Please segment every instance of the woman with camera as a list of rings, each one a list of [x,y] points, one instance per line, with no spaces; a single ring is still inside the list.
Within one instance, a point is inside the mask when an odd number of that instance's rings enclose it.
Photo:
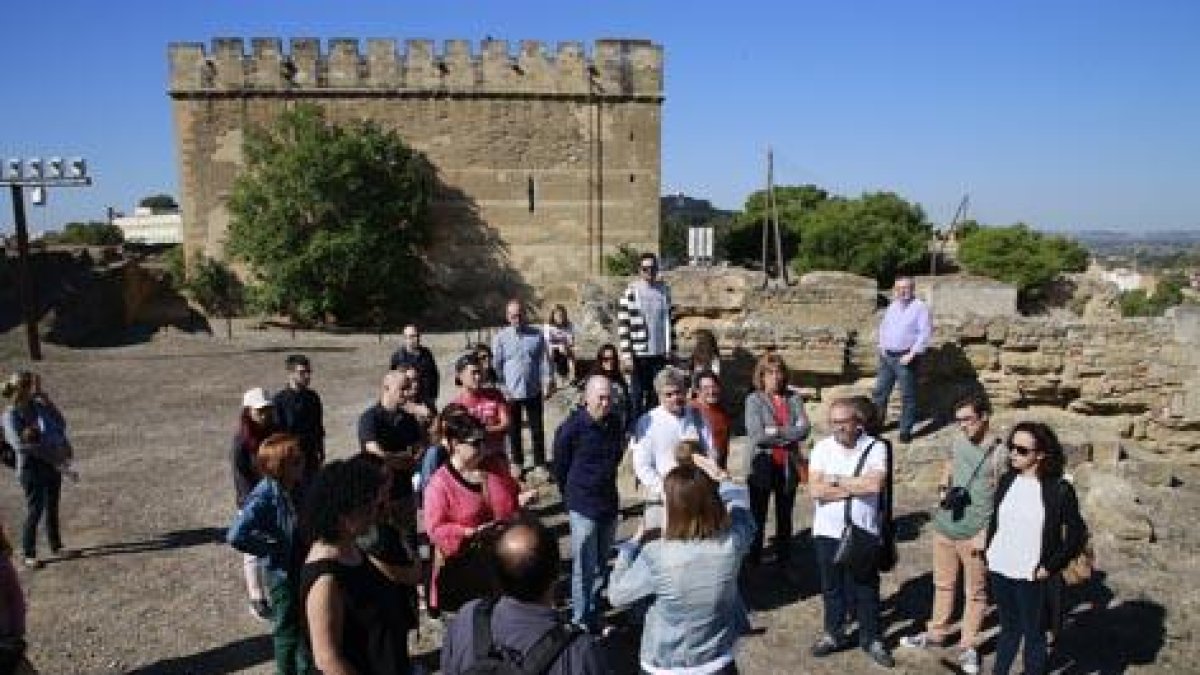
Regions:
[[[1001,440],[990,433],[990,402],[981,394],[974,394],[959,401],[954,407],[955,420],[961,433],[954,441],[946,457],[939,486],[939,504],[933,515],[933,577],[934,595],[932,613],[925,632],[901,639],[900,646],[918,648],[946,646],[950,634],[960,567],[962,571],[965,600],[958,645],[957,663],[962,672],[971,675],[979,672],[980,664],[977,640],[987,608],[986,567],[984,557],[986,530],[992,514],[992,496],[1006,456],[1000,448]]]
[[[43,566],[36,553],[36,537],[38,524],[45,516],[47,536],[52,555],[68,558],[73,552],[63,548],[59,522],[59,506],[63,473],[69,473],[72,450],[66,436],[66,424],[58,409],[41,389],[40,378],[30,371],[18,371],[3,384],[2,395],[11,403],[3,412],[2,421],[4,441],[15,450],[17,476],[25,495],[27,514],[23,525],[21,541],[24,567],[35,569]]]
[[[425,529],[434,547],[434,563],[429,599],[430,612],[435,615],[442,611],[455,611],[465,602],[493,591],[488,545],[499,524],[515,515],[522,506],[534,497],[535,491],[521,493],[519,485],[504,468],[488,468],[486,449],[487,433],[484,424],[465,410],[446,416],[442,420],[444,442],[450,453],[448,461],[434,472],[423,494]]]
[[[1057,437],[1046,424],[1034,422],[1022,422],[1014,426],[1007,443],[1012,469],[1001,478],[995,494],[993,514],[987,535],[986,558],[993,598],[999,610],[1000,626],[993,672],[997,675],[1008,675],[1019,646],[1023,654],[1025,674],[1036,675],[1046,672],[1047,650],[1043,619],[1048,581],[1083,550],[1087,535],[1074,489],[1063,477],[1065,458]]]

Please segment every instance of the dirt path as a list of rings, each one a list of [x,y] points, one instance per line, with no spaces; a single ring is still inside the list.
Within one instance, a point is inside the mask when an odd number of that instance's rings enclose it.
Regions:
[[[283,382],[282,361],[287,352],[302,351],[314,359],[314,385],[324,398],[331,457],[348,455],[355,446],[353,426],[359,412],[372,400],[395,340],[380,346],[373,337],[247,332],[232,342],[177,334],[143,344],[100,350],[65,350],[48,345],[46,361],[36,367],[70,422],[82,482],[63,487],[63,525],[67,545],[82,550],[80,559],[54,562],[41,571],[20,573],[29,602],[31,657],[44,673],[271,673],[269,628],[247,614],[238,555],[221,541],[234,507],[226,456],[242,390],[257,385],[276,387]],[[739,661],[747,673],[845,673],[871,670],[862,654],[852,652],[816,662],[807,654],[820,622],[820,603],[809,551],[799,550],[800,583],[793,587],[769,572],[749,582],[748,595],[755,612],[756,634],[743,641]],[[891,638],[910,630],[908,617],[926,613],[931,592],[926,547],[919,539],[921,514],[906,516],[901,570],[884,578],[885,616]],[[1107,617],[1132,630],[1103,630],[1104,672],[1121,672],[1125,665],[1144,664],[1136,672],[1169,672],[1187,661],[1178,641],[1147,648],[1140,633],[1154,609],[1135,607]],[[14,539],[24,512],[20,490],[11,474],[0,474],[0,518]],[[0,337],[0,363],[6,373],[23,365],[18,330]],[[897,672],[949,672],[933,655],[901,654]],[[465,344],[461,334],[428,337],[427,341],[445,363]],[[624,635],[614,645],[620,672],[632,672],[637,635]],[[437,637],[435,625],[424,626],[417,651],[428,650]],[[1089,634],[1066,643],[1087,659]],[[809,507],[801,496],[797,518],[807,523]],[[454,379],[442,368],[447,389]]]

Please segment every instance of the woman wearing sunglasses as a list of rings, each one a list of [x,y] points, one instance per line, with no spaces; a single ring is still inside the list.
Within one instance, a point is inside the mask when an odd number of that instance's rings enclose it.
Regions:
[[[456,610],[467,601],[492,591],[487,547],[498,526],[516,514],[519,508],[531,498],[505,470],[489,470],[484,462],[486,433],[484,425],[466,411],[445,415],[442,421],[444,442],[450,453],[448,461],[435,471],[423,493],[425,529],[434,547],[434,566],[429,603],[431,613]]]
[[[1047,651],[1042,619],[1049,580],[1082,551],[1086,538],[1086,528],[1080,514],[1076,493],[1063,476],[1065,460],[1062,448],[1054,432],[1045,423],[1021,422],[1012,429],[1007,444],[1012,469],[1000,479],[994,502],[994,512],[988,533],[987,560],[992,596],[999,610],[1000,628],[993,671],[997,675],[1008,675],[1018,648],[1023,646],[1024,673],[1036,675],[1046,672]]]

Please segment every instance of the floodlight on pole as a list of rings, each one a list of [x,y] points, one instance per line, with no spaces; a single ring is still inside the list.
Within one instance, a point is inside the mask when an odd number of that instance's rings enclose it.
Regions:
[[[28,230],[26,222],[24,188],[32,189],[31,200],[34,205],[45,205],[49,187],[89,187],[93,181],[87,174],[86,163],[82,157],[72,157],[64,168],[62,157],[54,156],[44,164],[42,158],[5,158],[0,175],[0,186],[9,185],[12,195],[18,264],[17,274],[19,294],[26,331],[29,356],[32,361],[40,361],[42,357],[37,327],[38,317],[37,313],[36,288],[30,275]]]

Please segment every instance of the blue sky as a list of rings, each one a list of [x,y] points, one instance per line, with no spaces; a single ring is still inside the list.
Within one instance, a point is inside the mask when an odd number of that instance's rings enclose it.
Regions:
[[[970,193],[973,216],[987,223],[1027,222],[1043,229],[1180,229],[1200,226],[1200,2],[1185,0],[965,1],[901,0],[663,2],[616,0],[601,2],[413,2],[220,0],[136,2],[7,2],[0,27],[0,62],[5,65],[0,96],[0,156],[84,155],[97,181],[93,188],[52,192],[50,206],[30,210],[32,230],[51,229],[70,219],[102,219],[107,204],[128,211],[140,197],[160,191],[177,194],[178,172],[166,85],[166,45],[173,41],[209,41],[214,37],[359,37],[502,39],[557,41],[619,37],[648,38],[664,45],[667,71],[663,134],[663,192],[681,191],[733,209],[764,182],[765,147],[775,146],[777,183],[815,183],[842,195],[886,188],[922,205],[937,224],[947,222],[963,193]],[[0,197],[0,231],[9,229],[11,204]]]

